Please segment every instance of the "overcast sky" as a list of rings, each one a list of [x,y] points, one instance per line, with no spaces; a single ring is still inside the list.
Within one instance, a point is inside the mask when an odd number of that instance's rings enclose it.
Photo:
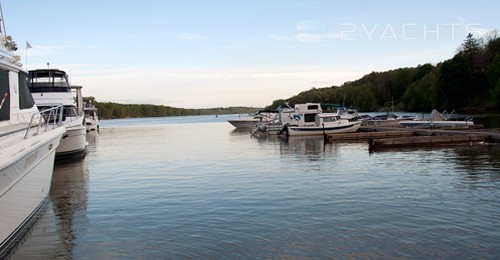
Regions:
[[[381,71],[403,67],[412,67],[426,63],[436,63],[452,57],[469,32],[478,37],[499,27],[500,2],[483,0],[469,1],[392,1],[272,0],[184,1],[125,0],[46,0],[42,1],[6,0],[2,4],[7,33],[17,42],[22,62],[31,69],[52,67],[64,70],[70,75],[71,84],[83,85],[84,96],[93,96],[99,101],[158,104],[187,108],[203,108],[237,106],[263,107],[271,104],[273,100],[290,97],[308,89],[337,85],[357,79],[372,71]],[[33,47],[26,49],[26,41]]]

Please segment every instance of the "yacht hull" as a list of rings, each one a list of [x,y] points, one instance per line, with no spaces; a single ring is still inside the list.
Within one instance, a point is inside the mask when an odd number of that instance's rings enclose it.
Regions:
[[[75,126],[66,126],[67,132],[62,136],[60,145],[57,147],[56,154],[56,159],[63,159],[79,157],[85,155],[86,151],[87,142],[86,138],[86,134],[87,130],[85,125],[77,125]]]

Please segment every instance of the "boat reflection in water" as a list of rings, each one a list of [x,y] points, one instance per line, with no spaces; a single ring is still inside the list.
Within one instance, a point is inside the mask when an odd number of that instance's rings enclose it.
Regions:
[[[21,246],[12,256],[11,259],[71,259],[74,240],[78,238],[73,224],[76,222],[86,222],[86,215],[88,187],[88,179],[89,177],[86,158],[81,160],[64,163],[56,163],[53,174],[52,185],[50,192],[50,199],[46,210],[43,210],[39,219],[34,225]]]

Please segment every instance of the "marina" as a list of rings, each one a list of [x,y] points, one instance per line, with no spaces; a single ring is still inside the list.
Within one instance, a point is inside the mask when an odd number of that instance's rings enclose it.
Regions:
[[[500,254],[497,243],[500,238],[496,228],[498,222],[500,187],[500,146],[494,145],[417,147],[412,149],[392,150],[371,153],[366,142],[325,142],[322,136],[278,138],[273,136],[258,137],[236,129],[226,121],[234,117],[219,115],[219,117],[200,116],[110,120],[101,120],[101,131],[88,133],[88,153],[84,160],[65,164],[56,164],[51,195],[46,210],[10,259],[26,259],[34,256],[53,259],[140,258],[368,258],[404,258],[409,255],[419,258],[493,258]]]
[[[84,1],[42,4],[33,9],[14,1],[6,2],[18,40],[7,34],[3,9],[0,5],[0,260],[49,259],[436,259],[498,259],[500,255],[500,104],[500,46],[495,9],[455,3],[451,14],[448,3],[435,3],[432,11],[425,5],[334,2],[320,0],[313,3],[255,2],[177,4],[139,1],[100,4],[98,9]],[[450,15],[478,26],[477,30],[464,23],[452,25],[452,40],[443,29],[410,36],[396,37],[393,28],[404,28],[416,20],[442,28],[449,24]],[[367,21],[375,25],[347,23],[325,18],[341,10],[345,21]],[[359,29],[371,29],[367,40]],[[377,29],[383,16],[387,27]],[[456,47],[459,36],[465,40]]]

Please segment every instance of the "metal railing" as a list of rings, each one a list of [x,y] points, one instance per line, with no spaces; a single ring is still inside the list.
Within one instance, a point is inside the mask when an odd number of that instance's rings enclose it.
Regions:
[[[32,114],[30,121],[25,134],[24,139],[27,139],[32,128],[36,128],[34,135],[38,135],[43,127],[45,132],[58,127],[62,125],[63,111],[64,108],[63,105],[58,105]]]

